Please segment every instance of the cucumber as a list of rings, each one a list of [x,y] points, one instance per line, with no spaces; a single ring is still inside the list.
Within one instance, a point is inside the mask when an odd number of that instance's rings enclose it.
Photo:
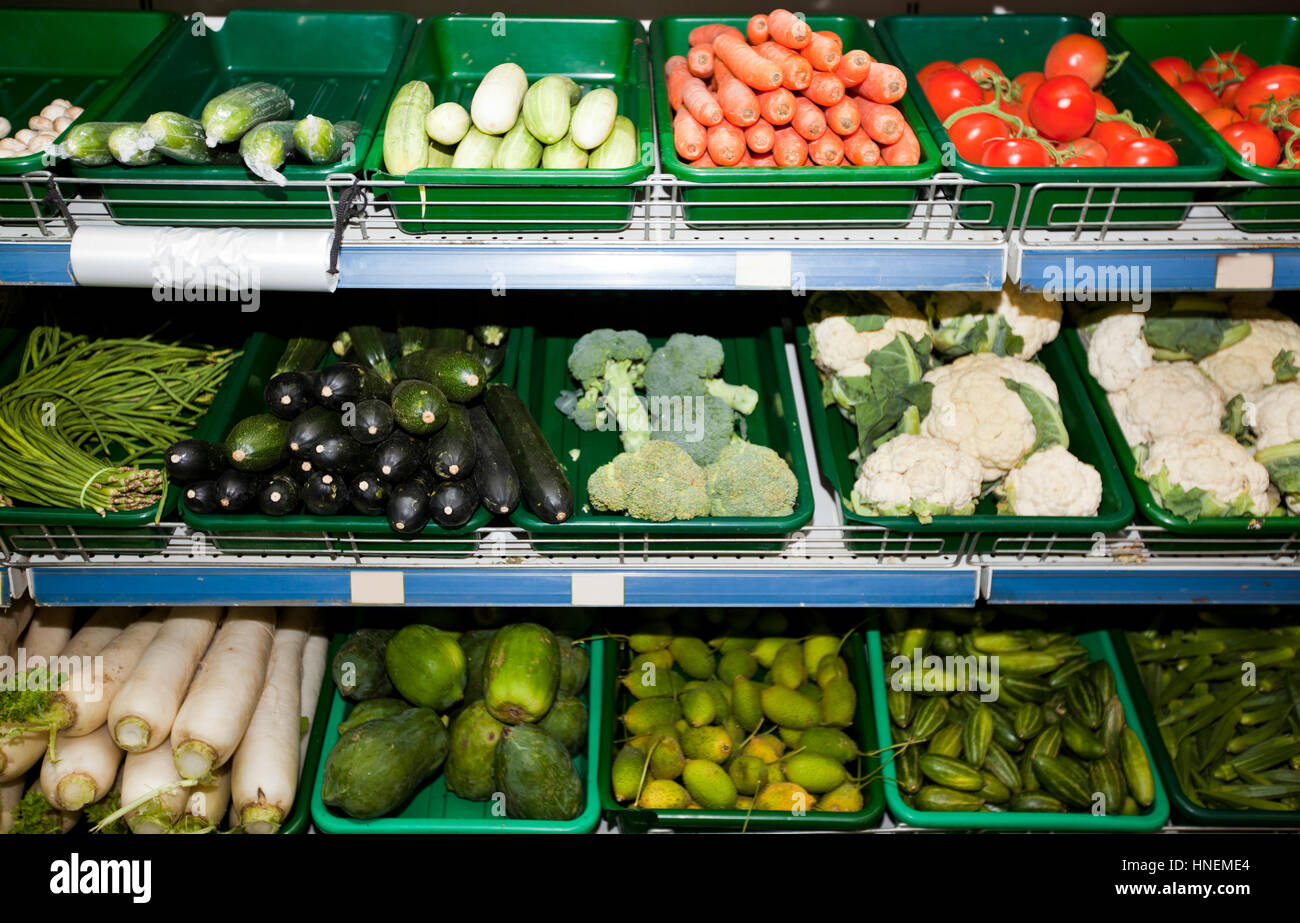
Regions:
[[[310,114],[294,124],[292,133],[295,149],[307,162],[315,164],[333,163],[342,159],[345,145],[354,142],[360,130],[360,124],[354,121],[335,122]]]
[[[520,118],[504,137],[494,154],[492,165],[494,169],[517,170],[534,169],[540,166],[542,151],[542,145],[528,130]]]
[[[402,483],[416,475],[420,465],[423,444],[401,431],[394,431],[391,436],[375,450],[372,465],[374,469],[380,476],[391,484]]]
[[[312,406],[319,387],[318,377],[315,373],[302,371],[284,371],[276,374],[268,381],[263,393],[264,404],[273,415],[286,420],[293,420]]]
[[[578,103],[572,113],[569,134],[574,144],[589,151],[599,147],[609,136],[613,128],[618,112],[618,99],[613,90],[606,88],[590,90]]]
[[[386,402],[378,399],[369,399],[357,403],[350,414],[345,412],[343,416],[344,424],[349,434],[358,442],[364,445],[371,445],[382,443],[391,433],[395,422],[392,409]]]
[[[915,807],[929,811],[978,811],[984,804],[984,799],[974,792],[958,791],[935,785],[925,785],[914,796]]]
[[[473,473],[475,487],[485,508],[495,515],[507,515],[515,510],[520,500],[520,484],[506,447],[484,408],[477,404],[466,408],[475,440],[476,461]]]
[[[525,94],[521,111],[521,119],[532,136],[543,145],[552,144],[562,139],[569,130],[572,108],[581,97],[581,87],[570,78],[562,75],[550,75],[535,82]]]
[[[250,130],[240,139],[239,151],[247,169],[261,179],[283,186],[288,182],[280,170],[295,151],[293,137],[294,121],[265,121]]]
[[[372,471],[363,471],[352,478],[349,484],[349,498],[354,510],[365,515],[380,515],[386,510],[389,490],[386,484]]]
[[[572,139],[571,135],[566,134],[560,141],[546,146],[543,151],[542,164],[543,169],[585,169],[589,161],[588,152],[575,144]]]
[[[448,409],[446,425],[429,439],[426,447],[425,462],[437,477],[446,480],[467,478],[474,470],[476,455],[474,437],[468,415],[462,406],[453,403]]]
[[[253,82],[229,90],[214,97],[205,104],[200,117],[209,147],[238,141],[251,129],[264,122],[286,119],[292,115],[293,102],[284,89],[265,82]]]
[[[107,140],[108,147],[114,159],[125,166],[137,166],[157,164],[162,158],[161,153],[154,149],[154,142],[144,131],[143,125],[139,123],[128,123],[113,129]]]
[[[300,501],[300,491],[297,483],[289,474],[276,474],[259,490],[257,498],[258,506],[263,514],[271,516],[284,516],[296,510]]]
[[[394,367],[398,377],[425,381],[436,385],[448,400],[463,404],[473,400],[482,393],[487,381],[487,374],[481,362],[470,354],[457,349],[448,349],[440,344],[402,356],[396,361]],[[465,332],[456,330],[461,345],[465,340]]]
[[[152,139],[155,149],[170,158],[186,164],[208,164],[211,160],[211,150],[206,143],[204,129],[199,121],[171,111],[156,112],[144,122],[144,131]]]
[[[626,116],[618,116],[611,131],[606,139],[589,154],[588,169],[603,169],[607,170],[624,169],[635,166],[640,158],[638,139],[635,125]]]
[[[408,433],[417,436],[427,436],[436,432],[446,424],[449,406],[446,398],[438,387],[427,381],[408,379],[402,381],[392,390],[391,405],[396,424]]]
[[[429,501],[429,484],[422,478],[418,477],[397,486],[390,492],[386,510],[390,528],[403,535],[416,535],[424,529],[430,518]]]
[[[491,167],[497,150],[503,139],[502,135],[486,134],[472,125],[466,136],[457,146],[451,165],[455,169],[485,169]]]
[[[308,512],[318,515],[334,515],[341,511],[348,503],[347,487],[341,476],[337,474],[315,470],[310,473],[301,491],[301,498]]]
[[[1153,777],[1147,754],[1136,732],[1130,727],[1126,727],[1122,734],[1121,763],[1129,790],[1140,806],[1148,807],[1153,803],[1155,794]]]
[[[1065,715],[1059,725],[1061,729],[1065,746],[1074,754],[1084,759],[1093,760],[1097,759],[1104,755],[1105,749],[1101,741],[1080,721],[1071,715]]]
[[[350,474],[358,473],[370,461],[371,453],[369,449],[346,433],[329,435],[315,445],[311,459],[314,470]]]
[[[1104,701],[1093,682],[1086,675],[1082,675],[1066,688],[1066,703],[1089,728],[1095,730],[1100,727],[1104,705]]]
[[[400,326],[397,330],[399,358],[429,347],[432,333],[429,328],[418,326]]]
[[[1035,776],[1045,790],[1074,808],[1087,809],[1091,803],[1091,789],[1088,772],[1081,764],[1067,757],[1061,756],[1052,757],[1043,755],[1031,757],[1031,764]]]
[[[189,511],[198,514],[209,514],[221,511],[218,492],[214,481],[198,481],[187,485],[182,496],[182,502]]]
[[[507,62],[494,67],[483,77],[473,95],[470,108],[471,119],[475,128],[484,135],[501,135],[508,131],[517,120],[528,85],[526,73],[518,64]]]
[[[218,444],[196,439],[183,439],[171,445],[164,454],[165,471],[169,480],[181,484],[210,480],[220,474],[228,465],[225,447]]]
[[[431,110],[426,118],[425,127],[429,139],[439,145],[446,147],[453,147],[465,137],[471,124],[470,114],[459,103],[449,101],[438,105]]]
[[[451,147],[430,141],[428,146],[426,168],[450,168],[454,161],[455,149]]]
[[[920,757],[920,770],[925,777],[940,785],[961,791],[977,792],[985,785],[984,780],[978,769],[960,760],[931,753],[927,753]]]
[[[1011,811],[1045,813],[1063,813],[1068,811],[1067,806],[1059,799],[1045,792],[1039,791],[1023,791],[1013,795],[1009,803]]]
[[[390,386],[372,370],[360,364],[349,362],[340,362],[321,370],[320,377],[319,400],[325,406],[335,410],[341,410],[344,404],[350,402],[354,404],[366,399],[377,398],[386,399],[391,392]]]
[[[297,458],[310,460],[314,458],[316,445],[328,437],[340,435],[346,432],[338,412],[322,406],[313,406],[301,413],[289,423],[285,435],[288,450]]]
[[[535,420],[513,390],[505,385],[493,384],[484,390],[484,402],[505,443],[520,484],[521,493],[530,510],[546,522],[561,523],[573,514],[573,493],[564,470],[551,449]]]
[[[444,528],[458,528],[466,524],[472,516],[479,502],[479,498],[470,481],[454,481],[439,485],[429,498],[429,506],[432,517]]]
[[[233,469],[228,469],[215,479],[214,484],[217,503],[221,512],[239,512],[254,501],[259,487],[260,479],[255,473]]]
[[[425,166],[428,160],[428,145],[425,124],[428,115],[433,106],[433,95],[428,83],[416,80],[409,82],[400,88],[389,107],[386,119],[383,146],[383,159],[386,172],[398,175],[403,175]]]
[[[1088,766],[1090,783],[1092,791],[1103,795],[1106,815],[1121,813],[1127,792],[1123,774],[1118,762],[1109,758],[1103,758],[1092,761]]]
[[[229,462],[234,468],[245,471],[265,471],[283,463],[288,456],[287,437],[289,423],[270,414],[257,414],[240,420],[232,427],[225,441]]]
[[[83,166],[103,166],[114,162],[113,154],[108,145],[109,136],[114,130],[130,123],[116,122],[89,122],[83,124],[73,125],[68,131],[63,143],[63,150],[72,161]]]

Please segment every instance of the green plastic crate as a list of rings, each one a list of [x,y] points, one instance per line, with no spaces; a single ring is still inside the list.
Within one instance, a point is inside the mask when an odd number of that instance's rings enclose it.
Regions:
[[[160,505],[136,511],[107,513],[102,516],[92,510],[38,507],[23,504],[0,509],[0,539],[11,552],[37,554],[81,550],[81,545],[75,535],[116,536],[133,533],[130,537],[97,538],[95,544],[96,549],[117,548],[139,552],[164,548],[173,530],[154,524],[170,513],[179,499],[179,490],[168,486]],[[243,346],[241,356],[231,367],[206,414],[196,422],[191,434],[194,439],[217,440],[223,438],[232,419],[237,397],[251,373],[255,356],[265,348],[263,335],[254,333]],[[27,340],[25,335],[0,362],[0,386],[10,383],[17,375]],[[156,457],[145,461],[160,465],[165,446],[159,446]],[[41,527],[42,535],[34,538],[35,527]]]
[[[858,225],[870,221],[876,226],[898,226],[910,221],[924,186],[867,187],[829,186],[830,182],[902,182],[928,179],[940,169],[940,152],[923,124],[911,92],[897,104],[916,134],[922,149],[921,163],[911,166],[764,168],[693,167],[680,159],[675,148],[664,71],[666,58],[688,52],[690,30],[703,24],[724,23],[745,30],[748,17],[671,17],[654,20],[651,33],[660,155],[665,171],[679,178],[704,185],[733,184],[730,188],[680,188],[686,223],[695,228],[778,225],[816,220],[827,225]],[[806,21],[817,31],[833,31],[842,37],[845,49],[862,49],[878,60],[893,61],[865,20],[850,16],[809,16]],[[735,188],[751,183],[813,183],[809,186]]]
[[[601,722],[599,786],[602,807],[623,833],[642,833],[653,829],[720,830],[738,832],[743,829],[800,832],[827,830],[859,830],[875,825],[883,814],[885,797],[883,783],[879,775],[880,759],[874,756],[860,758],[856,771],[859,776],[873,776],[863,791],[864,801],[863,810],[854,813],[808,812],[802,815],[763,811],[688,809],[672,811],[652,811],[618,803],[613,796],[611,772],[616,751],[615,740],[620,734],[618,719],[635,700],[619,683],[619,670],[609,669],[605,678],[605,701],[611,703]],[[850,677],[859,695],[853,727],[846,729],[864,753],[877,750],[877,739],[870,711],[870,685],[864,654],[863,631],[855,631],[840,649],[849,666]],[[761,669],[754,679],[762,679],[767,673]]]
[[[1287,535],[1300,532],[1300,519],[1287,515],[1255,519],[1248,517],[1202,517],[1190,522],[1165,510],[1156,500],[1148,483],[1137,475],[1135,457],[1125,438],[1104,390],[1087,370],[1087,357],[1076,328],[1062,330],[1062,336],[1078,375],[1081,379],[1135,500],[1137,508],[1148,521],[1174,533],[1204,536],[1257,536],[1263,534]]]
[[[51,9],[0,9],[0,34],[9,38],[0,66],[0,111],[12,122],[12,133],[27,127],[26,123],[54,98],[63,97],[86,110],[77,122],[94,121],[96,111],[111,102],[129,83],[179,26],[177,14],[162,12],[122,12]],[[31,223],[37,217],[22,185],[3,181],[0,185],[0,219],[17,219]],[[39,153],[20,158],[0,158],[0,177],[50,170]],[[32,196],[44,195],[44,184],[32,183]],[[62,143],[65,132],[61,132],[55,143]],[[42,209],[42,216],[50,214],[50,209]]]
[[[334,121],[355,120],[363,125],[350,155],[336,164],[287,163],[282,172],[288,180],[322,183],[332,175],[358,173],[385,114],[400,62],[414,29],[415,19],[400,12],[320,12],[289,10],[236,10],[227,15],[221,30],[182,28],[114,101],[96,109],[96,121],[143,121],[156,111],[175,111],[197,119],[208,99],[237,85],[263,80],[284,87],[294,101],[294,118],[314,114]],[[222,166],[186,165],[167,161],[151,166],[72,167],[75,175],[88,178],[154,180],[148,185],[111,185],[104,188],[114,218],[122,224],[196,226],[272,225],[333,227],[333,213],[323,186],[282,187],[254,179],[242,164]]]
[[[554,406],[559,393],[577,386],[568,373],[567,358],[578,337],[541,334],[531,327],[524,329],[521,366],[516,391],[537,422],[573,486],[575,514],[562,524],[547,523],[520,505],[511,516],[512,523],[546,542],[536,546],[541,553],[572,551],[611,553],[644,549],[647,538],[683,538],[682,542],[655,543],[654,550],[726,554],[727,546],[706,540],[732,538],[774,538],[774,542],[746,541],[744,551],[778,551],[788,536],[811,520],[814,504],[781,329],[771,327],[758,336],[720,338],[724,351],[723,376],[729,383],[751,385],[759,394],[759,405],[747,419],[749,441],[774,449],[785,458],[799,483],[797,505],[786,517],[701,517],[686,521],[652,522],[587,510],[587,481],[592,472],[622,451],[618,432],[582,431]],[[667,337],[649,337],[657,348]],[[573,450],[580,452],[576,460],[569,454]],[[576,538],[573,543],[554,540]]]
[[[312,720],[308,745],[292,809],[278,832],[285,835],[303,834],[308,831],[311,820],[311,791],[315,781],[318,765],[322,757],[324,742],[333,700],[334,689],[330,665],[343,640],[341,636],[336,636],[331,642],[327,655],[326,668],[322,680],[322,687]]]
[[[1123,631],[1113,629],[1109,635],[1126,684],[1134,691],[1133,698],[1137,716],[1148,739],[1161,743],[1151,748],[1153,767],[1168,793],[1174,814],[1191,823],[1209,827],[1300,827],[1300,812],[1211,809],[1195,804],[1182,789],[1168,749],[1163,743],[1158,721],[1144,687],[1129,641]]]
[[[1137,815],[1094,815],[1086,810],[1064,813],[1004,812],[952,812],[919,810],[908,806],[901,798],[892,759],[886,759],[883,768],[886,801],[890,815],[896,821],[913,826],[947,829],[1133,833],[1152,832],[1161,829],[1169,819],[1169,802],[1160,775],[1153,771],[1154,797],[1152,805]],[[1138,714],[1118,662],[1115,650],[1107,633],[1097,631],[1079,635],[1078,639],[1094,660],[1106,660],[1115,675],[1117,694],[1123,706],[1126,720],[1138,736],[1150,762],[1152,750],[1142,726],[1136,720]],[[879,631],[871,630],[867,636],[869,666],[877,736],[881,746],[893,744],[886,694],[883,648]]]
[[[1171,105],[1141,65],[1125,65],[1098,88],[1121,110],[1130,109],[1137,120],[1149,126],[1159,124],[1158,136],[1175,147],[1180,163],[1172,168],[989,168],[957,157],[953,170],[963,176],[987,183],[1020,183],[1018,200],[1015,187],[990,188],[980,193],[995,200],[992,225],[1072,227],[1078,220],[1097,223],[1107,218],[1112,202],[1112,190],[1100,190],[1090,199],[1087,189],[1045,189],[1034,196],[1033,209],[1028,209],[1029,186],[1038,183],[1071,184],[1158,183],[1170,186],[1122,190],[1116,202],[1143,204],[1122,209],[1117,218],[1124,227],[1169,226],[1186,218],[1193,195],[1191,190],[1177,188],[1176,184],[1217,179],[1224,172],[1224,159],[1206,142],[1190,119]],[[1011,14],[980,16],[888,16],[875,25],[882,41],[914,87],[916,72],[933,60],[980,56],[992,58],[1008,75],[1041,70],[1048,50],[1056,40],[1070,33],[1091,34],[1091,23],[1083,17],[1046,14]],[[933,109],[920,93],[917,106],[940,147],[952,142]],[[1121,38],[1111,35],[1099,38],[1112,54],[1129,50]]]
[[[364,820],[353,818],[323,802],[321,796],[326,760],[320,759],[311,794],[312,819],[317,831],[328,834],[479,834],[502,833],[535,834],[579,834],[593,832],[600,820],[600,798],[598,794],[598,744],[608,661],[613,644],[609,639],[584,643],[590,657],[590,672],[587,686],[580,697],[588,707],[588,737],[585,752],[574,758],[575,765],[584,782],[584,808],[578,817],[568,821],[531,820],[494,816],[492,801],[477,802],[461,799],[448,791],[441,770],[415,793],[397,815]],[[339,739],[337,728],[351,710],[352,705],[335,692],[327,723],[324,747],[327,756]]]
[[[1222,52],[1235,48],[1257,60],[1261,67],[1273,64],[1300,65],[1300,14],[1233,14],[1166,17],[1148,16],[1116,17],[1109,25],[1137,54],[1150,82],[1159,87],[1170,105],[1181,113],[1195,126],[1204,140],[1218,149],[1231,172],[1241,178],[1267,185],[1268,189],[1230,190],[1215,195],[1248,204],[1222,208],[1228,218],[1241,230],[1259,232],[1293,231],[1300,228],[1300,170],[1268,168],[1247,164],[1226,141],[1170,87],[1149,68],[1149,61],[1170,55],[1188,59],[1194,69],[1210,56],[1211,49]]]
[[[643,157],[637,165],[617,170],[518,170],[423,168],[401,177],[384,171],[382,125],[366,163],[367,175],[378,181],[403,181],[406,187],[377,190],[389,200],[401,231],[411,234],[482,232],[617,231],[629,226],[636,189],[633,185],[651,174],[652,129],[646,35],[640,23],[628,18],[550,18],[453,15],[431,17],[421,23],[402,68],[398,87],[414,79],[429,82],[436,103],[456,101],[468,109],[477,84],[490,69],[506,61],[520,64],[531,82],[550,74],[568,75],[585,89],[610,88],[619,96],[619,113],[636,123]],[[430,200],[453,205],[425,205]]]

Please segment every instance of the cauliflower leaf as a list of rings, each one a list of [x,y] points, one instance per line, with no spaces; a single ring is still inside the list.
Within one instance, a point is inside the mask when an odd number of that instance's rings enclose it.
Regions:
[[[843,381],[843,387],[851,389],[860,457],[864,458],[878,446],[900,432],[918,432],[920,419],[929,411],[933,384],[921,380],[929,365],[930,345],[926,337],[919,345],[906,334],[900,332],[889,345],[870,354],[866,359],[873,372],[869,375]]]
[[[1069,434],[1065,426],[1059,403],[1048,397],[1029,385],[1008,377],[1003,379],[1006,386],[1018,394],[1031,414],[1036,435],[1035,440],[1028,454],[1053,445],[1060,445],[1068,450],[1069,444]]]

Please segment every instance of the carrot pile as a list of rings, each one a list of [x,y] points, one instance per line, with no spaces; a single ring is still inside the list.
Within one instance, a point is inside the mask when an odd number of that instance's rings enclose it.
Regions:
[[[817,31],[785,8],[751,17],[744,33],[733,26],[717,23],[698,26],[690,32],[688,55],[674,55],[664,63],[668,100],[674,112],[673,135],[677,155],[694,167],[734,166],[759,167],[914,165],[920,162],[920,144],[914,132],[895,105],[906,94],[906,79],[897,67],[878,61],[861,49],[844,50],[842,38],[832,31]]]

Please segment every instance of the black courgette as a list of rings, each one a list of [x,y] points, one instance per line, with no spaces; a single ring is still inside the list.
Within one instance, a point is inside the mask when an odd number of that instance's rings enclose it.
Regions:
[[[563,467],[551,449],[535,420],[513,390],[505,385],[493,384],[484,389],[484,403],[504,442],[519,480],[523,500],[529,509],[545,522],[562,523],[573,515],[573,492]]]
[[[264,402],[269,412],[282,419],[293,420],[315,403],[319,387],[316,373],[308,371],[290,371],[278,372],[266,384],[263,394]]]
[[[398,383],[392,392],[390,403],[395,421],[406,432],[416,436],[428,436],[443,428],[447,420],[448,400],[437,386],[426,380],[407,379]]]
[[[396,431],[375,450],[371,467],[383,478],[390,483],[401,483],[408,480],[417,473],[421,462],[422,444],[403,432]]]
[[[520,484],[507,449],[486,410],[481,404],[474,404],[466,408],[475,440],[476,460],[473,472],[473,480],[483,506],[493,514],[504,515],[512,513],[520,501]]]
[[[310,407],[290,423],[286,431],[286,439],[288,450],[296,457],[309,460],[314,457],[316,446],[329,437],[343,435],[346,431],[339,412],[323,406]]]
[[[165,469],[168,479],[179,484],[211,480],[229,466],[225,446],[197,439],[183,439],[170,446],[164,454]]]
[[[351,504],[356,511],[365,515],[378,515],[384,513],[387,506],[389,491],[389,486],[372,471],[365,471],[353,477],[349,484],[349,496]]]
[[[386,511],[391,530],[403,535],[416,535],[424,529],[430,519],[429,499],[430,485],[422,478],[417,477],[395,487],[390,491]]]
[[[269,516],[284,516],[296,510],[300,501],[300,490],[297,482],[288,472],[275,474],[258,492],[257,498],[258,506],[262,513]]]
[[[218,492],[215,481],[208,480],[194,482],[186,486],[182,496],[182,502],[189,511],[198,514],[209,514],[221,511]]]
[[[478,505],[479,497],[470,480],[447,482],[439,485],[430,496],[429,505],[432,517],[442,526],[448,528],[459,528],[469,521]]]
[[[333,410],[341,410],[346,403],[355,404],[363,400],[375,398],[387,399],[392,389],[376,372],[360,364],[349,362],[338,362],[322,370],[319,375],[318,401]]]
[[[391,433],[395,422],[392,409],[387,402],[377,399],[359,401],[351,412],[344,411],[342,419],[349,434],[357,441],[366,445],[375,445],[384,441]]]
[[[426,445],[425,462],[437,477],[446,480],[466,478],[471,474],[474,468],[476,456],[474,437],[466,410],[460,405],[453,404],[449,406],[445,427],[430,437]]]
[[[407,355],[398,360],[396,367],[399,377],[423,380],[436,385],[449,400],[461,403],[472,401],[481,394],[487,380],[487,373],[480,361],[465,351],[431,348]]]
[[[301,491],[303,504],[309,512],[319,515],[332,515],[341,511],[348,504],[348,494],[346,485],[341,475],[314,470],[308,477]]]
[[[346,432],[327,437],[316,444],[311,460],[314,470],[336,472],[349,475],[359,472],[370,462],[372,453],[369,447],[363,445]]]
[[[241,511],[253,502],[263,479],[256,473],[234,469],[226,469],[214,482],[217,501],[220,512],[232,513]]]
[[[287,438],[289,423],[270,414],[257,414],[240,420],[232,427],[225,441],[229,462],[233,467],[243,471],[266,471],[279,465],[288,457]]]

